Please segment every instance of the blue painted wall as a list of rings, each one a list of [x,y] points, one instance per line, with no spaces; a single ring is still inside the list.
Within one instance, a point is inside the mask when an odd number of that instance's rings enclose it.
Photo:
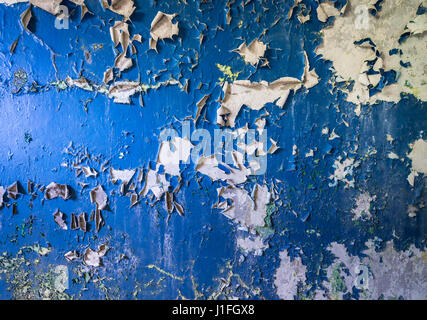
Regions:
[[[54,16],[37,8],[32,8],[31,33],[23,31],[19,16],[29,5],[0,6],[0,184],[7,186],[18,180],[25,191],[28,179],[43,186],[53,181],[70,185],[73,190],[73,199],[42,201],[43,193],[39,191],[35,199],[27,192],[0,210],[0,254],[11,258],[23,256],[30,264],[18,266],[38,289],[44,282],[36,277],[57,265],[67,265],[69,269],[69,286],[65,297],[88,299],[118,298],[125,299],[144,299],[207,298],[219,290],[221,279],[233,272],[228,289],[219,298],[232,297],[278,299],[273,277],[280,263],[279,252],[287,248],[291,257],[300,255],[307,268],[307,281],[296,298],[309,298],[326,278],[325,270],[334,258],[326,248],[334,241],[344,243],[352,255],[362,256],[366,241],[376,237],[379,251],[388,240],[394,240],[396,250],[406,250],[411,243],[422,250],[425,246],[426,208],[420,208],[415,218],[408,218],[407,205],[426,202],[425,178],[419,175],[414,189],[407,182],[409,159],[394,161],[385,156],[390,151],[403,155],[410,152],[408,144],[425,136],[427,121],[425,104],[408,95],[398,103],[381,103],[363,108],[359,117],[353,112],[354,108],[327,80],[332,76],[330,65],[312,52],[321,41],[319,32],[323,26],[314,17],[302,26],[295,17],[287,20],[290,1],[251,1],[245,6],[238,0],[231,4],[231,24],[226,24],[226,3],[222,1],[135,1],[137,9],[132,16],[131,31],[142,35],[144,42],[136,44],[137,52],[133,68],[121,75],[122,79],[140,79],[142,83],[155,84],[173,77],[183,83],[189,78],[189,90],[187,94],[178,86],[168,86],[149,91],[142,96],[144,107],[135,96],[131,105],[116,104],[105,95],[73,88],[58,89],[53,82],[81,74],[94,83],[101,83],[103,72],[113,64],[115,55],[108,29],[119,16],[103,9],[98,1],[86,1],[91,14],[80,21],[80,8],[66,2],[72,9],[69,30],[54,29]],[[211,206],[217,201],[216,188],[222,184],[195,172],[194,163],[183,171],[184,186],[176,198],[186,209],[184,218],[175,213],[169,217],[162,202],[150,206],[143,201],[130,209],[130,199],[119,195],[119,186],[111,184],[108,173],[100,173],[97,178],[76,177],[75,172],[60,165],[76,158],[63,152],[70,142],[80,154],[89,153],[92,157],[87,163],[98,171],[106,159],[116,169],[147,168],[156,160],[159,144],[158,135],[165,126],[172,126],[180,132],[180,120],[195,114],[197,102],[206,94],[212,94],[204,111],[207,121],[198,121],[198,127],[214,131],[219,98],[222,91],[217,79],[223,76],[216,64],[227,65],[243,79],[272,81],[283,76],[301,77],[304,64],[303,49],[307,52],[311,64],[321,79],[320,83],[309,91],[301,90],[291,95],[283,109],[268,104],[264,107],[270,114],[268,121],[268,136],[279,141],[280,151],[268,157],[267,174],[250,178],[268,185],[279,180],[280,198],[271,217],[274,234],[268,238],[269,248],[260,256],[248,255],[242,260],[242,253],[235,243],[237,226]],[[89,190],[100,183],[109,194],[110,210],[102,212],[106,225],[97,233],[92,221],[88,232],[60,230],[51,217],[57,208],[70,217],[72,212],[89,212],[95,208],[89,197]],[[329,187],[332,166],[337,157],[349,151],[356,144],[360,145],[355,156],[361,163],[354,175],[356,188]],[[148,50],[150,23],[157,12],[178,13],[179,36],[158,43],[158,53]],[[63,256],[67,251],[94,248],[108,240],[110,248],[100,268],[83,268],[80,262],[67,262]],[[232,50],[258,37],[270,47],[265,54],[271,68],[253,68]],[[373,218],[355,223],[350,212],[360,189],[377,196],[372,205]],[[16,298],[16,284],[3,273],[0,283],[0,299]],[[237,119],[236,128],[253,122],[261,113],[243,108]],[[30,250],[18,251],[35,243],[53,250],[44,257]],[[330,140],[320,132],[324,126],[334,130],[341,138]],[[19,41],[13,54],[8,50],[19,34]],[[392,147],[386,140],[386,133],[396,138]],[[311,149],[316,149],[313,158],[303,156]],[[308,7],[316,8],[316,1],[304,1]],[[82,192],[78,182],[90,183]],[[292,155],[293,144],[298,146],[297,156]],[[198,37],[201,31],[205,37],[201,46]],[[85,51],[90,53],[91,63],[85,59]],[[94,49],[93,44],[103,44],[102,49]],[[374,147],[377,153],[365,156]],[[18,213],[12,213],[14,203]],[[8,270],[12,278],[19,278]]]

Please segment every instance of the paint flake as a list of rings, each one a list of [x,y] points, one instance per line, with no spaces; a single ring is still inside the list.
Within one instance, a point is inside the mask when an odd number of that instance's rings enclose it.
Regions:
[[[104,210],[107,206],[108,199],[107,195],[103,189],[104,188],[100,185],[90,191],[90,198],[91,202],[96,204],[97,209],[102,210]]]
[[[59,197],[64,200],[66,200],[70,198],[71,197],[71,193],[68,186],[65,184],[60,184],[53,182],[52,182],[46,187],[45,194],[45,199],[48,200],[54,199],[58,197]]]
[[[68,228],[65,221],[65,215],[61,211],[57,210],[54,215],[54,220],[59,227],[64,230],[68,230]]]
[[[423,101],[427,100],[427,90],[423,89],[425,85],[425,78],[424,71],[426,51],[424,36],[426,36],[425,32],[409,36],[405,41],[399,41],[407,26],[414,26],[411,21],[424,19],[416,15],[418,5],[423,1],[417,1],[413,3],[409,1],[393,0],[382,2],[382,9],[378,11],[375,18],[367,17],[363,23],[358,15],[357,6],[367,6],[367,0],[348,0],[353,10],[348,10],[345,15],[336,16],[333,25],[322,30],[323,43],[316,49],[316,53],[322,55],[322,59],[332,61],[333,69],[339,83],[348,83],[355,81],[353,86],[339,86],[340,90],[347,94],[346,100],[357,105],[364,104],[373,104],[378,101],[397,102],[401,101],[401,93],[413,94],[417,98]],[[385,72],[391,72],[391,69],[397,73],[396,82],[385,83],[383,87],[378,85],[385,77]],[[402,67],[401,61],[410,62],[410,66]],[[393,49],[398,49],[403,54],[392,54]],[[373,88],[378,89],[372,93]]]
[[[371,218],[372,217],[371,210],[371,205],[372,201],[375,201],[376,197],[377,196],[370,196],[369,193],[360,193],[355,202],[355,208],[352,209],[353,216],[352,220],[366,220]]]
[[[157,44],[159,39],[165,39],[170,38],[171,40],[174,35],[178,35],[179,32],[178,23],[171,23],[176,14],[166,14],[160,11],[156,15],[151,24],[151,27],[149,45],[150,49],[157,51]]]
[[[420,173],[427,176],[427,141],[425,140],[419,139],[410,146],[412,150],[407,156],[412,162],[412,166],[410,170],[410,173],[407,179],[410,185],[414,187],[415,177]]]

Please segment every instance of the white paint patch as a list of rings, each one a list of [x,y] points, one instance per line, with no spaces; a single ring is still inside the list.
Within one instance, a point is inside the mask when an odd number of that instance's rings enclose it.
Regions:
[[[389,159],[399,159],[399,156],[395,153],[393,152],[389,152],[387,156]]]
[[[350,87],[346,86],[340,89],[347,94],[346,100],[357,104],[372,104],[379,100],[391,102],[398,102],[401,98],[401,93],[408,93],[423,101],[427,101],[427,90],[425,90],[425,58],[427,54],[427,48],[425,44],[425,17],[416,14],[419,5],[425,1],[388,0],[381,3],[382,9],[378,11],[375,17],[369,14],[368,9],[372,7],[373,0],[348,0],[348,7],[344,15],[338,15],[338,10],[327,4],[321,4],[331,9],[326,14],[318,16],[321,21],[332,15],[336,16],[333,25],[322,29],[323,43],[316,49],[316,53],[322,55],[324,59],[332,62],[337,81],[342,83],[354,81],[354,85]],[[376,87],[381,77],[381,70],[387,71],[394,70],[399,74],[395,83],[387,85],[372,97],[369,92],[370,87]],[[400,44],[399,40],[401,35],[409,30],[412,34]],[[367,38],[371,39],[374,45],[370,45],[367,41],[360,44],[356,42]],[[390,49],[400,49],[403,54],[390,54]],[[401,66],[400,62],[411,62],[407,67]],[[356,110],[356,114],[360,114],[360,107]],[[362,14],[358,8],[364,8]]]
[[[371,218],[372,216],[370,211],[371,207],[371,202],[375,200],[376,196],[371,197],[368,193],[360,193],[358,197],[355,202],[355,208],[352,209],[353,216],[354,214],[353,220],[366,220]]]
[[[288,254],[287,250],[283,250],[285,251],[280,252],[279,256],[281,260],[279,268],[276,270],[274,283],[276,288],[276,292],[280,299],[287,300],[294,300],[298,292],[298,284],[304,284],[306,280],[306,274],[307,268],[303,265],[300,257],[295,257],[292,261]]]
[[[237,238],[237,244],[244,252],[248,253],[252,253],[256,256],[258,256],[262,255],[263,251],[269,247],[268,243],[264,243],[264,242],[261,237],[255,236],[247,236],[249,237],[245,237]]]
[[[411,300],[418,299],[422,300],[426,298],[427,280],[427,262],[425,258],[426,251],[421,251],[412,244],[406,251],[396,251],[392,241],[387,242],[385,249],[380,252],[376,252],[374,241],[368,241],[365,245],[369,248],[362,252],[365,257],[361,258],[349,254],[346,247],[342,244],[334,242],[328,249],[335,257],[335,261],[327,268],[327,275],[328,281],[322,284],[327,289],[323,294],[332,299],[342,299],[346,293],[352,293],[356,287],[359,291],[359,299],[397,299],[401,297]]]
[[[412,150],[407,157],[412,161],[411,171],[407,179],[411,186],[414,186],[414,181],[416,176],[420,173],[426,176],[427,172],[427,141],[425,140],[419,139],[412,144],[410,146]]]
[[[335,160],[333,167],[335,169],[334,173],[330,175],[329,179],[334,181],[328,185],[331,187],[335,187],[338,183],[340,181],[344,183],[346,188],[353,187],[355,182],[353,177],[354,169],[360,165],[360,161],[357,161],[353,158],[347,158],[342,161],[342,157],[340,155],[337,160]]]

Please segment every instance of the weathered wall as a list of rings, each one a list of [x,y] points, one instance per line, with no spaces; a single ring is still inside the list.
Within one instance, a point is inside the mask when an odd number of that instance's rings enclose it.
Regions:
[[[320,4],[313,0],[277,1],[133,1],[95,1],[62,1],[69,10],[68,29],[56,16],[64,9],[57,0],[44,7],[43,1],[32,0],[31,9],[28,1],[0,1],[0,299],[78,298],[83,299],[173,299],[177,298],[334,299],[426,298],[426,198],[427,150],[426,79],[425,0],[339,0]],[[232,130],[235,139],[231,163],[198,156],[194,150],[199,141],[192,133],[207,133],[213,150],[215,128]],[[166,128],[175,129],[179,136],[163,141],[160,133]],[[237,140],[257,131],[256,142]],[[250,159],[267,160],[266,166]]]

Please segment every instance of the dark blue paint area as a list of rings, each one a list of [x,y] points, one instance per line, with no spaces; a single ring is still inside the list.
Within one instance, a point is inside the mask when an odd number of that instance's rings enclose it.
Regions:
[[[99,1],[88,1],[89,14],[80,23],[80,9],[71,4],[70,30],[54,29],[54,16],[33,7],[32,33],[24,32],[18,18],[28,5],[0,6],[0,185],[7,186],[18,180],[26,190],[27,179],[44,186],[53,181],[70,185],[73,191],[73,199],[42,201],[42,191],[33,201],[27,191],[16,201],[8,199],[8,204],[16,203],[17,214],[12,214],[12,206],[0,209],[0,248],[14,257],[23,246],[37,243],[52,250],[34,270],[45,272],[50,265],[66,264],[69,268],[71,284],[66,294],[83,299],[121,298],[158,299],[228,297],[277,299],[273,276],[280,263],[279,252],[287,248],[292,258],[300,256],[307,269],[307,288],[300,298],[311,294],[326,277],[325,270],[333,259],[326,249],[332,241],[344,243],[352,255],[361,255],[367,240],[377,237],[383,242],[393,239],[397,249],[404,250],[411,244],[424,249],[426,238],[426,208],[420,208],[415,218],[408,218],[407,205],[426,203],[425,178],[418,175],[414,189],[407,183],[410,163],[404,155],[410,152],[408,144],[420,138],[426,139],[427,118],[425,104],[410,96],[404,97],[398,104],[382,103],[363,107],[359,117],[354,114],[354,106],[327,81],[332,75],[329,64],[312,52],[321,42],[319,32],[323,26],[315,18],[315,1],[306,1],[313,18],[301,26],[295,15],[288,21],[287,14],[292,3],[280,1],[237,1],[231,5],[231,24],[226,23],[226,5],[224,1],[201,2],[197,1],[137,1],[130,28],[132,33],[141,33],[144,42],[135,44],[138,54],[133,57],[134,67],[121,74],[121,79],[137,80],[150,85],[176,78],[182,85],[189,80],[188,93],[173,85],[149,90],[142,95],[143,107],[135,95],[131,105],[116,104],[105,95],[74,88],[58,89],[54,82],[81,75],[97,85],[102,83],[103,72],[114,64],[115,53],[108,29],[120,16],[103,10]],[[99,171],[105,160],[115,169],[154,168],[159,146],[159,134],[167,126],[181,132],[181,121],[196,114],[196,104],[206,93],[211,95],[197,124],[197,128],[216,130],[216,112],[222,92],[218,79],[223,76],[216,64],[226,65],[242,79],[271,81],[284,76],[300,78],[304,67],[303,49],[307,52],[311,67],[315,69],[321,80],[317,86],[291,94],[283,109],[266,104],[268,136],[277,141],[281,149],[269,157],[266,175],[250,177],[250,187],[256,182],[277,187],[279,192],[271,222],[275,233],[269,237],[269,248],[260,256],[248,255],[244,257],[236,245],[237,225],[211,207],[218,201],[216,189],[223,184],[196,173],[194,163],[182,166],[183,185],[175,200],[185,208],[184,218],[175,213],[168,217],[163,201],[153,204],[143,199],[131,209],[129,197],[119,196],[119,185],[112,184],[106,172],[87,179],[60,165],[75,158],[63,151],[72,142],[75,151],[92,155],[88,165]],[[105,223],[98,234],[92,221],[88,232],[61,230],[52,219],[57,208],[65,213],[68,224],[72,213],[90,212],[94,209],[88,191],[99,184],[108,192],[110,209],[102,212]],[[157,12],[176,13],[180,29],[179,36],[158,43],[158,53],[148,50],[150,24]],[[71,250],[97,249],[98,244],[109,242],[110,250],[103,259],[104,266],[80,273],[80,262],[66,262],[64,254]],[[249,43],[256,38],[268,44],[266,55],[270,68],[255,68],[245,63],[241,56],[232,51],[244,41]],[[350,155],[361,162],[354,174],[356,188],[347,188],[340,182],[334,187],[329,186],[335,159]],[[355,223],[350,212],[360,191],[375,195],[372,219]],[[243,107],[236,121],[236,128],[251,123],[266,111],[255,112]],[[0,280],[0,298],[12,298],[8,282]],[[326,126],[340,137],[332,140],[321,132]],[[222,278],[230,282],[231,291],[227,293],[221,291]],[[387,154],[392,151],[402,156],[404,161],[388,159]],[[19,40],[13,55],[8,50],[19,34]],[[396,138],[392,145],[386,139],[386,133]],[[88,186],[82,190],[78,182],[88,182]],[[298,147],[297,154],[291,154],[294,144]],[[200,46],[199,34],[205,36]],[[311,149],[314,157],[305,156]],[[31,260],[38,254],[28,253]],[[344,2],[336,1],[339,8]]]

